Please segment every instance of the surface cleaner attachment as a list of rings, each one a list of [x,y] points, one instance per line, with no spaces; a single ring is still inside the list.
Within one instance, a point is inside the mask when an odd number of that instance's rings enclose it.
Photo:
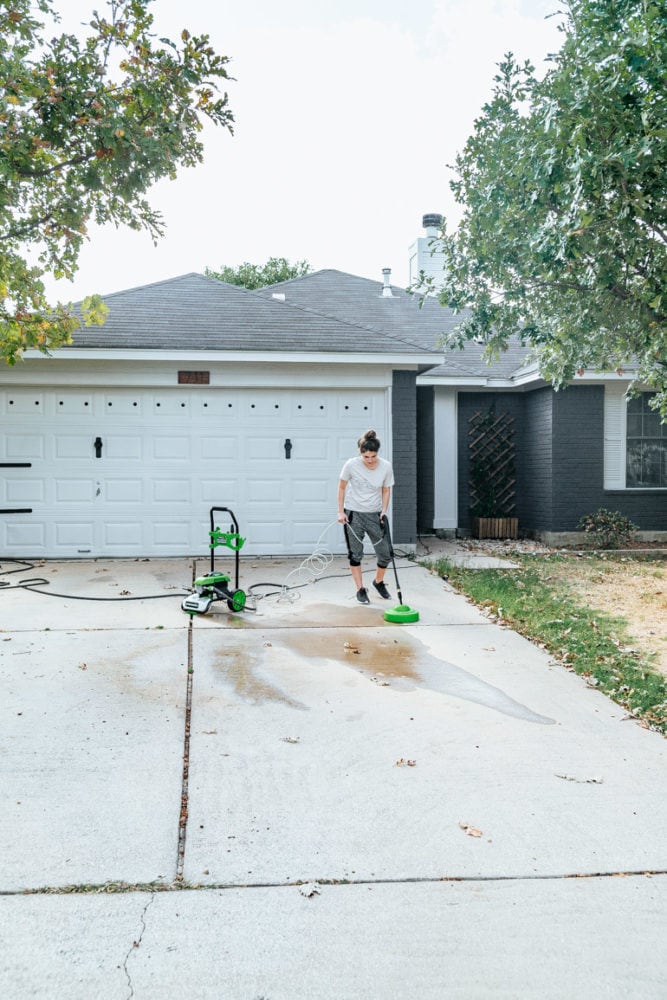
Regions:
[[[217,601],[225,601],[230,611],[237,612],[243,611],[246,605],[246,594],[239,586],[239,552],[247,540],[239,535],[238,523],[231,509],[224,507],[211,507],[210,512],[210,544],[211,556],[210,573],[195,579],[193,592],[181,601],[182,610],[191,615],[202,615],[207,613],[213,603]],[[230,587],[230,576],[215,570],[215,549],[222,546],[227,547],[235,553],[235,585]],[[233,530],[225,532],[214,525],[214,512],[226,512],[231,516]]]
[[[419,612],[403,603],[403,599],[400,588],[396,567],[394,551],[389,528],[388,518],[384,516],[383,523],[389,546],[391,558],[399,601],[399,605],[384,612],[384,620],[388,622],[401,624],[419,622]]]

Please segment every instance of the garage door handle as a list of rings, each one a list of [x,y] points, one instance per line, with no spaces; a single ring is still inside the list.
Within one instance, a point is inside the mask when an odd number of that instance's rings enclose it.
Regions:
[[[291,458],[292,443],[290,439],[286,438],[284,443],[285,455],[286,460]]]
[[[101,437],[97,436],[94,442],[95,454],[96,458],[100,458],[102,455],[102,451],[103,443]]]

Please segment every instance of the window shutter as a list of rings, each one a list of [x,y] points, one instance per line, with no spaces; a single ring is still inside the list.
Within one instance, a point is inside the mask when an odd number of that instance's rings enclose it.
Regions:
[[[626,385],[615,383],[605,385],[604,412],[604,489],[624,489],[626,484],[626,443],[625,439],[626,427]]]

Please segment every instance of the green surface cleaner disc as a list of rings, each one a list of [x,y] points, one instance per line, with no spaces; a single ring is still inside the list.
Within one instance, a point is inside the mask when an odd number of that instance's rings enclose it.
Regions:
[[[406,605],[399,605],[394,608],[386,611],[384,614],[384,619],[389,622],[398,623],[411,623],[419,621],[419,612]]]

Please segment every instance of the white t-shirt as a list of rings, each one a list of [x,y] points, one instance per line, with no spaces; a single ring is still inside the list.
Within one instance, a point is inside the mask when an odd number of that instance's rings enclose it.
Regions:
[[[345,508],[354,511],[374,513],[382,511],[382,488],[394,486],[394,478],[391,463],[379,457],[375,468],[371,469],[366,466],[360,455],[346,461],[341,471],[340,479],[347,483],[345,494]]]

